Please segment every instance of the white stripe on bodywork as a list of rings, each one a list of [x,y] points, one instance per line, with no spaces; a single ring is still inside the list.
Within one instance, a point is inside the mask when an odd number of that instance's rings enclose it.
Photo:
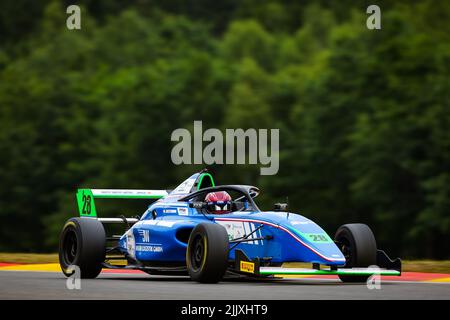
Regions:
[[[148,197],[163,197],[168,195],[167,190],[151,190],[131,189],[91,189],[93,197],[103,197],[101,196],[112,197],[116,196],[119,197],[141,197],[139,196]]]
[[[149,225],[155,225],[163,227],[171,227],[175,224],[179,222],[185,222],[185,220],[173,220],[169,221],[161,220],[143,220],[145,221],[141,221],[140,224]]]
[[[254,236],[256,235],[254,231],[254,225],[253,223],[249,223],[251,235],[251,238],[253,239],[257,238]],[[257,240],[253,240],[253,242],[252,243],[256,245],[258,245],[259,244]]]
[[[244,228],[244,232],[246,236],[249,234],[249,228],[250,230],[248,223],[249,222],[243,222]],[[249,243],[250,245],[250,242],[246,242]]]

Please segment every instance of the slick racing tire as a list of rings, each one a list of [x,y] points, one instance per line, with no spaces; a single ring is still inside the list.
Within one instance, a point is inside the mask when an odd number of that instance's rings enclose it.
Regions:
[[[105,257],[106,245],[106,239],[104,227],[97,219],[80,217],[82,218],[70,218],[65,224],[60,235],[59,248],[59,260],[61,268],[64,274],[69,277],[75,272],[74,265],[79,268],[81,278],[96,278],[101,271]]]
[[[223,226],[213,223],[201,223],[196,226],[191,233],[189,239],[186,254],[186,261],[189,274],[192,280],[204,283],[217,283],[223,278],[228,266],[228,253],[229,245],[228,234]]]
[[[368,267],[372,265],[376,265],[377,247],[375,238],[370,228],[364,224],[354,223],[356,224],[346,224],[338,228],[338,229],[335,235],[335,240],[339,248],[345,256],[346,260],[345,267],[351,268],[354,267]],[[339,278],[344,282],[366,282],[370,276],[339,275]]]

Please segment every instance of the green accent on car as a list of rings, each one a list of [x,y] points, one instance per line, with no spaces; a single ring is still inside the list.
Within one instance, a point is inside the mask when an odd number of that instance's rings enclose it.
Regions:
[[[78,189],[78,191],[76,195],[79,212],[80,217],[97,217],[96,209],[93,195],[91,189]]]
[[[368,269],[352,269],[324,270],[311,269],[277,268],[268,268],[268,270],[263,270],[266,268],[260,268],[260,274],[265,275],[344,275],[365,276],[377,274],[377,275],[390,276],[399,276],[402,274],[398,271],[394,270],[378,270],[376,271]]]
[[[302,237],[312,243],[331,243],[334,241],[325,233],[302,233],[297,231]]]
[[[79,215],[83,217],[97,217],[96,207],[95,204],[94,199],[161,199],[167,195],[167,191],[163,190],[135,190],[95,189],[78,189],[76,196],[79,211]]]
[[[93,197],[100,199],[159,199],[163,197],[159,195],[158,195],[96,195]]]
[[[209,177],[212,187],[215,187],[215,183],[213,178],[211,174],[207,173],[202,173],[199,178],[199,180],[197,186],[197,190],[200,190],[200,188],[202,184],[202,182],[205,177],[205,176]]]

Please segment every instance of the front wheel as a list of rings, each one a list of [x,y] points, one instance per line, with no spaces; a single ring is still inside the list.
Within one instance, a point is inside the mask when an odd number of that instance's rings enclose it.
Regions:
[[[192,280],[204,283],[217,283],[223,278],[228,266],[228,254],[229,244],[228,235],[224,227],[220,225],[212,223],[201,223],[196,226],[191,233],[189,239],[186,254],[186,261],[189,274]]]
[[[376,264],[377,248],[376,241],[372,231],[366,224],[347,224],[339,227],[335,235],[335,240],[339,248],[342,252],[346,259],[345,267],[368,267]],[[370,276],[339,275],[339,278],[344,282],[366,282]]]

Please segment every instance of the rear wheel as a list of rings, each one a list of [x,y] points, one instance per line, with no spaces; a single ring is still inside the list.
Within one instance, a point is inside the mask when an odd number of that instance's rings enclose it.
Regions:
[[[62,271],[67,276],[73,275],[74,270],[69,266],[78,266],[80,270],[81,278],[96,278],[101,271],[103,262],[105,258],[105,254],[106,240],[105,231],[102,224],[97,219],[89,218],[71,218],[66,222],[60,235],[59,250],[59,260]]]
[[[204,283],[217,283],[222,279],[228,266],[228,252],[229,244],[228,235],[224,227],[213,223],[201,223],[194,228],[190,235],[186,253],[186,261],[189,274],[192,280]]]
[[[377,247],[375,238],[370,228],[364,224],[347,224],[339,227],[335,235],[335,240],[346,259],[346,263],[345,267],[351,268],[352,267],[368,267],[376,264]],[[339,275],[339,278],[344,282],[366,282],[370,276],[361,276]]]

